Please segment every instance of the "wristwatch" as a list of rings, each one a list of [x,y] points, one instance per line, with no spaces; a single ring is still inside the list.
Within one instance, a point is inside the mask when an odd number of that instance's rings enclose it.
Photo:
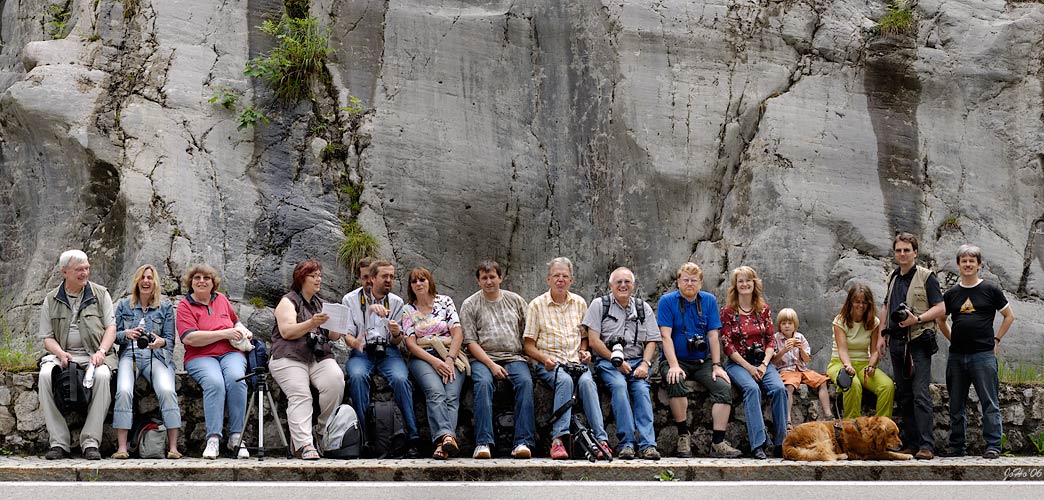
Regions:
[[[723,368],[723,364],[721,361],[717,361],[712,363],[712,366],[716,366],[721,367]]]

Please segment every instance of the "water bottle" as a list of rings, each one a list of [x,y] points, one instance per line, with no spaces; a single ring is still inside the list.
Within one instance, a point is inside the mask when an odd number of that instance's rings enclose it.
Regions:
[[[88,367],[85,374],[83,381],[83,386],[88,389],[93,388],[95,370],[96,368],[93,363],[88,363]]]

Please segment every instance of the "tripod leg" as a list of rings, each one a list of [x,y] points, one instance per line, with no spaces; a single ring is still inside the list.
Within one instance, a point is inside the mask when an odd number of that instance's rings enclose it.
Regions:
[[[251,412],[253,407],[253,403],[255,399],[256,393],[251,394],[247,404],[247,412],[245,416],[244,422],[248,422],[251,416]],[[237,455],[239,450],[246,447],[245,442],[245,433],[241,433],[239,443],[235,444],[234,448],[236,449]]]
[[[265,398],[263,394],[258,400],[258,460],[263,461],[265,456],[264,437],[264,402]],[[259,387],[258,392],[262,392],[269,395],[264,387],[259,382],[258,387]]]
[[[287,450],[287,458],[292,458],[292,450],[291,450],[283,430],[283,425],[277,411],[277,406],[271,393],[269,391],[268,396],[268,400],[272,409],[274,419],[277,425],[277,430],[282,444]]]

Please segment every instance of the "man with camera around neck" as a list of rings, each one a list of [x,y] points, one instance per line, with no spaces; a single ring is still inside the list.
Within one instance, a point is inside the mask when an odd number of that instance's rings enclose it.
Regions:
[[[612,272],[609,279],[611,294],[595,299],[588,309],[583,324],[590,347],[596,358],[594,368],[611,393],[611,401],[619,443],[618,458],[631,459],[636,457],[635,448],[637,443],[637,457],[649,460],[659,460],[653,424],[653,412],[649,389],[649,373],[661,336],[649,304],[632,296],[636,285],[636,279],[632,271],[623,266]]]
[[[691,457],[691,438],[687,422],[687,397],[686,378],[696,380],[708,390],[712,407],[712,435],[711,456],[718,458],[734,458],[742,454],[725,439],[732,401],[731,382],[722,364],[719,334],[721,323],[717,300],[712,294],[702,291],[703,273],[696,263],[686,262],[677,271],[677,290],[664,295],[658,300],[657,321],[662,339],[663,356],[660,373],[664,373],[671,412],[678,433],[677,456],[683,458]]]
[[[881,311],[882,324],[887,325],[881,341],[888,347],[892,362],[897,402],[901,417],[901,439],[904,444],[903,453],[914,454],[915,459],[926,460],[934,459],[933,410],[930,392],[932,355],[938,350],[933,321],[944,316],[945,307],[937,278],[931,270],[916,264],[918,240],[913,234],[904,232],[896,235],[893,240],[894,256],[897,266],[889,275],[884,306]],[[882,345],[878,352],[885,352]]]
[[[587,309],[586,300],[568,290],[573,280],[573,266],[571,261],[564,257],[558,257],[549,261],[547,279],[549,291],[533,299],[528,306],[526,316],[526,328],[523,336],[525,353],[533,360],[535,374],[554,389],[553,411],[571,400],[574,389],[572,376],[563,368],[562,363],[574,364],[588,362],[590,358],[586,339],[579,328]],[[589,371],[585,371],[578,379],[579,393],[587,420],[601,449],[600,454],[611,455],[603,422],[597,388]],[[553,460],[570,458],[564,444],[570,433],[571,408],[552,423],[552,440],[550,456]]]
[[[361,429],[367,429],[366,412],[370,403],[370,378],[375,368],[389,382],[396,402],[402,413],[406,432],[410,441],[407,457],[414,458],[420,455],[417,449],[419,437],[413,406],[412,389],[406,364],[399,348],[403,340],[402,330],[396,319],[402,317],[404,301],[391,292],[395,276],[395,267],[390,261],[378,260],[371,264],[365,275],[370,287],[364,285],[343,296],[342,302],[351,312],[351,319],[344,340],[350,351],[350,356],[345,365],[352,404],[358,416]]]
[[[113,347],[116,336],[115,320],[112,300],[106,288],[89,281],[90,265],[86,254],[78,250],[68,250],[60,255],[59,265],[63,280],[59,286],[46,294],[41,310],[38,336],[48,354],[42,359],[38,382],[39,398],[49,436],[50,450],[44,455],[47,460],[67,458],[70,452],[70,432],[64,415],[58,409],[52,387],[52,372],[57,365],[67,369],[70,362],[75,362],[88,372],[93,365],[93,383],[86,419],[79,437],[82,456],[89,460],[100,460],[99,446],[103,435],[103,426],[111,400],[110,375],[119,362]]]

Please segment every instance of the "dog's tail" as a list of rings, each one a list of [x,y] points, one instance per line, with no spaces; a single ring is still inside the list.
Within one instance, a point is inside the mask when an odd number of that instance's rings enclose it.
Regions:
[[[783,458],[787,460],[802,461],[812,461],[835,460],[837,459],[833,456],[825,456],[822,452],[818,450],[789,446],[784,442],[783,451]]]

